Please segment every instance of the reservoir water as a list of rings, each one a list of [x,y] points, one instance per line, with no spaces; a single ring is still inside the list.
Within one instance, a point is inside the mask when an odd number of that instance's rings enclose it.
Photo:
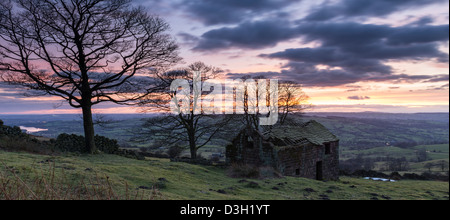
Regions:
[[[27,134],[28,133],[34,133],[44,131],[48,131],[48,129],[44,129],[40,128],[30,127],[20,126],[21,131],[22,130],[25,130]]]

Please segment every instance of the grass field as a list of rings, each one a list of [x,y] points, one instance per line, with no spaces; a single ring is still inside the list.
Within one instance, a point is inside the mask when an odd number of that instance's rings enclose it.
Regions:
[[[396,157],[405,157],[410,160],[415,158],[417,150],[425,149],[427,151],[427,155],[430,160],[449,159],[449,144],[441,144],[439,145],[422,145],[411,148],[401,148],[393,146],[388,146],[376,147],[368,149],[358,150],[348,150],[341,152],[341,158],[343,159],[348,158],[352,158],[359,154],[361,154],[372,157],[383,157],[387,156]]]
[[[440,172],[448,172],[449,154],[449,144],[441,144],[439,145],[422,145],[406,149],[393,146],[374,147],[374,148],[362,150],[353,150],[341,151],[340,158],[342,160],[344,160],[357,157],[357,155],[361,155],[367,158],[372,158],[372,159],[389,157],[394,158],[406,158],[409,164],[408,172],[422,173],[427,171]],[[427,161],[417,162],[417,151],[425,149],[427,156]],[[380,169],[385,167],[383,162],[377,162],[376,170],[380,170]],[[443,160],[447,163],[444,168],[443,171],[438,164],[442,163]],[[428,164],[433,164],[431,170],[425,167]]]
[[[14,153],[0,151],[0,199],[4,199],[5,193],[1,191],[10,179],[19,178],[26,186],[24,191],[31,189],[37,184],[36,179],[59,182],[61,188],[80,185],[80,179],[86,188],[98,188],[101,182],[109,187],[118,198],[130,199],[137,198],[147,199],[190,200],[312,200],[324,199],[339,200],[367,200],[371,199],[416,200],[448,200],[449,182],[423,181],[379,182],[357,178],[341,177],[339,181],[324,182],[300,178],[289,177],[266,179],[253,179],[231,178],[226,175],[227,170],[223,168],[201,166],[182,163],[174,163],[164,159],[147,158],[144,162],[113,155],[65,156],[58,156],[54,157],[24,153]],[[136,194],[140,195],[138,197],[128,196]],[[29,195],[24,192],[25,199]]]

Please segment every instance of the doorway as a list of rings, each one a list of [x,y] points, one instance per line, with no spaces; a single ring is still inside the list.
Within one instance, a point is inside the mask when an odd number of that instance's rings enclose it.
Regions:
[[[319,180],[323,180],[323,163],[324,162],[320,161],[316,163],[316,179]]]

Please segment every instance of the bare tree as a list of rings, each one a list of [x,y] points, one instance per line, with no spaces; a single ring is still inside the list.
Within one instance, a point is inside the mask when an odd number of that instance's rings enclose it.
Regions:
[[[278,116],[274,117],[273,115],[278,115],[278,107],[277,103],[278,97],[278,83],[274,81],[266,79],[264,76],[257,76],[253,77],[246,75],[233,81],[234,91],[232,91],[234,96],[233,100],[236,106],[236,110],[235,114],[240,115],[240,117],[238,117],[247,128],[252,128],[258,130],[263,118],[268,118],[272,117],[275,122],[278,120]],[[237,106],[242,106],[239,111]],[[277,114],[274,114],[275,111]],[[272,119],[270,119],[271,123]]]
[[[166,32],[169,28],[168,24],[159,17],[150,15],[142,8],[131,7],[130,0],[2,0],[0,4],[0,72],[2,80],[14,85],[24,86],[33,92],[28,95],[51,95],[60,97],[68,102],[72,107],[82,109],[87,151],[93,154],[96,150],[94,139],[94,129],[92,115],[92,107],[97,104],[105,102],[111,102],[119,104],[130,104],[140,99],[150,92],[149,85],[154,82],[143,76],[150,74],[157,68],[163,68],[173,64],[178,61],[177,46]]]
[[[269,106],[271,104],[273,97],[277,97],[278,103],[279,124],[284,124],[288,115],[296,113],[302,113],[303,111],[312,107],[312,105],[308,103],[309,97],[302,89],[300,85],[294,82],[288,81],[283,81],[278,84],[278,90],[271,90],[269,86],[264,84],[268,83],[268,80],[263,76],[257,76],[253,77],[245,76],[238,80],[249,81],[256,84],[253,86],[244,85],[244,98],[242,103],[237,103],[244,106],[243,121],[248,126],[257,129],[259,125],[259,118],[266,115],[261,112],[262,107]]]
[[[213,115],[205,114],[205,106],[201,107],[200,101],[203,97],[211,92],[205,92],[205,88],[201,92],[201,85],[194,85],[217,77],[222,71],[214,67],[208,66],[201,62],[197,62],[190,65],[186,68],[165,72],[158,75],[157,85],[161,88],[155,91],[144,100],[142,100],[142,104],[147,111],[153,112],[158,111],[164,113],[163,116],[151,118],[144,125],[144,134],[151,134],[153,139],[163,139],[167,145],[188,143],[192,160],[196,159],[198,150],[208,144],[212,139],[227,123],[231,119],[223,115]],[[176,80],[185,80],[189,83],[188,90],[185,94],[181,94],[189,99],[184,103],[186,111],[173,113],[171,103],[182,91],[177,90],[175,91],[171,90],[171,85]],[[194,79],[196,72],[201,74],[198,79]]]
[[[289,114],[296,113],[300,113],[306,109],[311,108],[311,104],[308,103],[309,97],[302,89],[300,85],[294,82],[286,81],[279,84],[279,104],[280,124],[284,124]]]

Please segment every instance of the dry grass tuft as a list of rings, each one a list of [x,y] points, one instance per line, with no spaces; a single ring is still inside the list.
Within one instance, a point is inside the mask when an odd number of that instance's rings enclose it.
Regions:
[[[70,180],[64,173],[64,169],[61,174],[56,175],[55,163],[48,163],[48,168],[41,167],[38,174],[33,177],[22,177],[18,175],[19,172],[13,167],[9,167],[5,164],[2,165],[4,169],[0,169],[0,200],[145,200],[164,199],[159,190],[155,188],[148,190],[130,189],[130,186],[125,182],[125,188],[120,194],[116,191],[108,176],[102,177],[96,174],[90,178],[82,177],[77,180]]]

